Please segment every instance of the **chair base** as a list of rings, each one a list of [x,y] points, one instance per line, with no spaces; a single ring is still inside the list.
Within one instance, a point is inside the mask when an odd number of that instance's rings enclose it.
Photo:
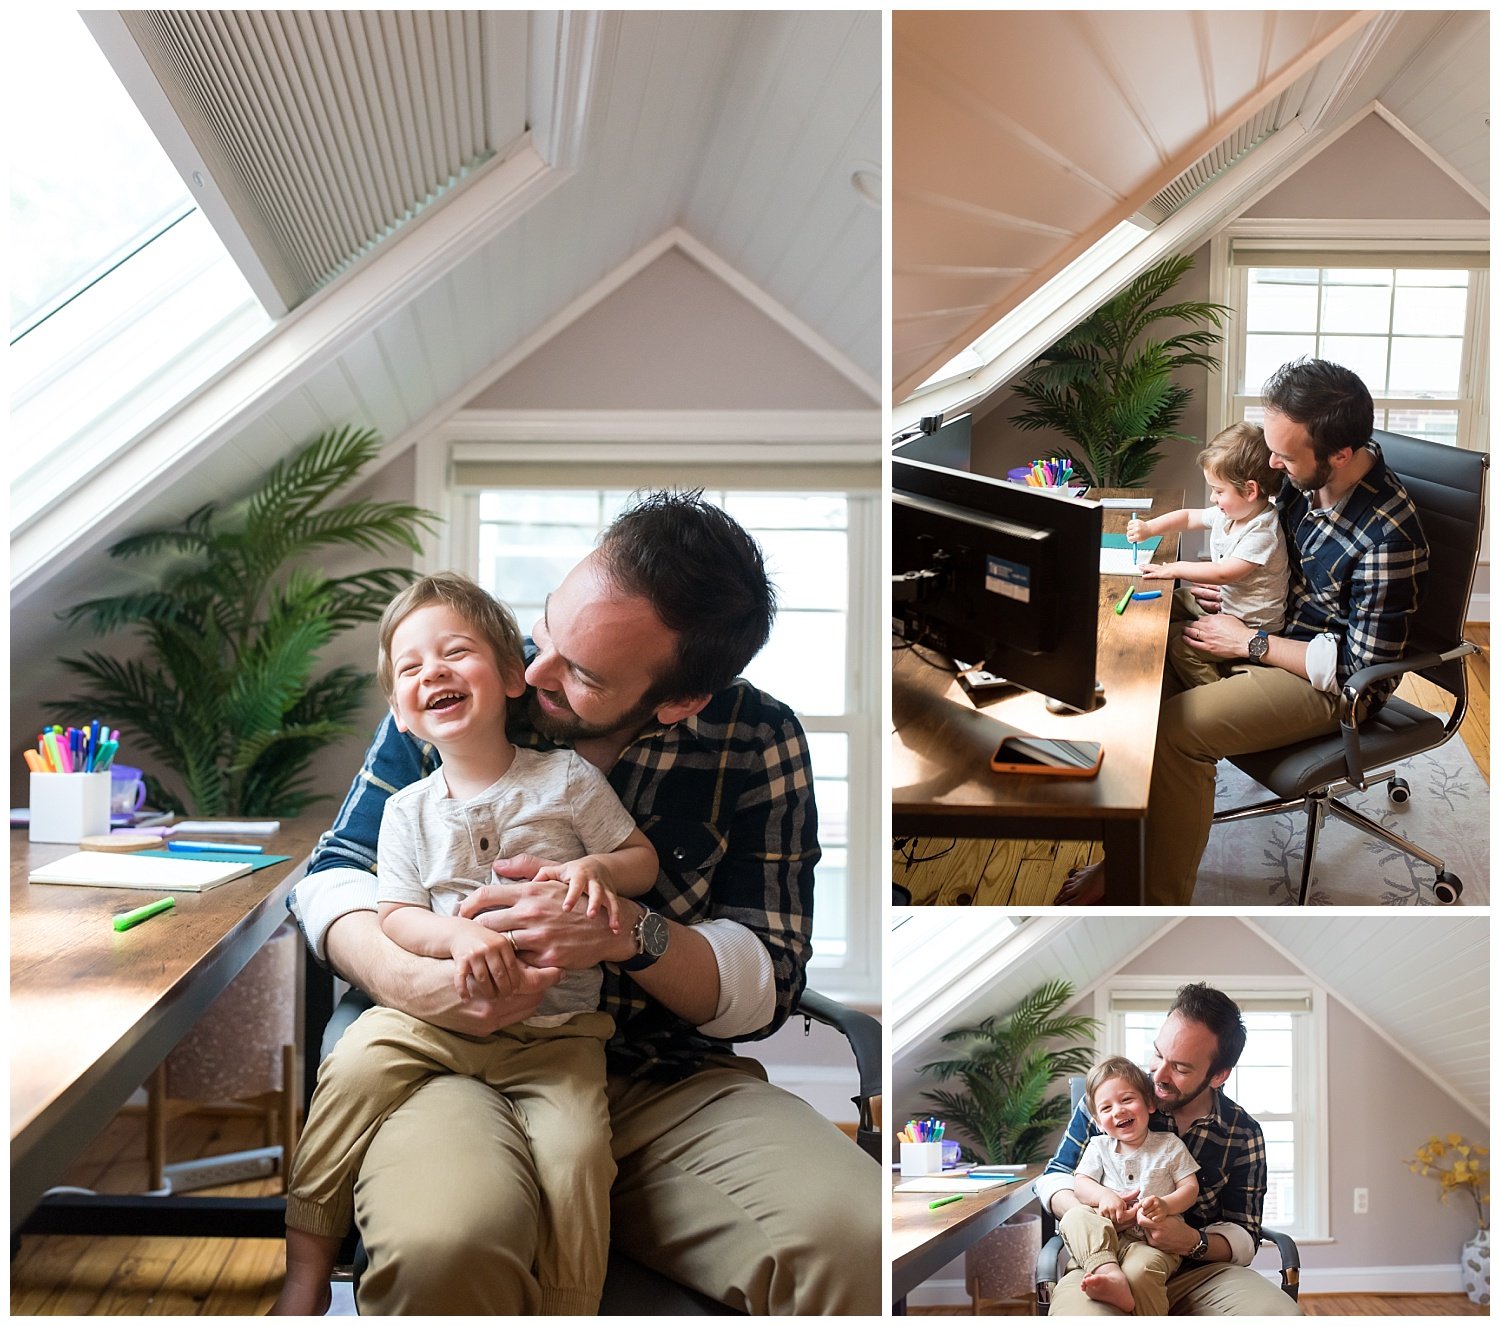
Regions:
[[[1213,823],[1218,824],[1302,810],[1306,818],[1302,872],[1297,905],[1307,904],[1317,843],[1326,817],[1332,815],[1434,869],[1438,873],[1434,891],[1440,903],[1456,902],[1462,891],[1462,883],[1446,871],[1444,861],[1385,827],[1338,798],[1343,794],[1356,789],[1354,784],[1345,781],[1309,792],[1301,798],[1276,798],[1215,813]],[[1393,769],[1366,777],[1363,790],[1388,782],[1399,782]]]

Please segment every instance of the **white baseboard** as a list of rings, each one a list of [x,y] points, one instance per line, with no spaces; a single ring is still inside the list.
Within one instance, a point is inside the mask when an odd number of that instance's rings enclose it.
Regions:
[[[1463,1292],[1457,1261],[1452,1264],[1335,1268],[1303,1267],[1300,1276],[1300,1292],[1307,1294],[1362,1293],[1377,1294],[1455,1294]],[[970,1301],[962,1279],[930,1279],[908,1295],[908,1306],[968,1306]],[[1257,1266],[1256,1270],[1272,1282],[1279,1281],[1279,1272],[1273,1268]]]

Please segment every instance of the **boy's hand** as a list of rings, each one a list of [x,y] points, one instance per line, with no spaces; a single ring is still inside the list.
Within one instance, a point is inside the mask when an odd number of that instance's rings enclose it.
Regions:
[[[1119,1228],[1133,1223],[1135,1200],[1138,1194],[1137,1190],[1124,1194],[1109,1193],[1107,1197],[1101,1200],[1098,1209],[1101,1215],[1108,1219]]]
[[[589,899],[585,914],[591,918],[603,913],[606,917],[611,931],[617,935],[620,931],[618,900],[612,887],[607,867],[596,858],[586,857],[558,866],[545,867],[537,871],[536,880],[557,880],[568,885],[561,907],[565,911],[571,911],[578,900],[586,894]]]
[[[462,926],[452,941],[451,956],[455,965],[455,986],[460,999],[512,994],[521,988],[521,963],[513,942],[507,933],[494,931],[475,923]]]
[[[1170,563],[1164,564],[1147,563],[1142,565],[1138,569],[1138,574],[1142,579],[1153,580],[1171,580],[1177,578],[1174,570],[1175,564]]]
[[[1135,518],[1127,522],[1126,537],[1130,543],[1137,543],[1151,536],[1150,521],[1145,521]]]
[[[1138,1216],[1149,1221],[1155,1221],[1160,1219],[1168,1213],[1165,1209],[1162,1199],[1158,1196],[1153,1195],[1144,1199],[1139,1203]]]

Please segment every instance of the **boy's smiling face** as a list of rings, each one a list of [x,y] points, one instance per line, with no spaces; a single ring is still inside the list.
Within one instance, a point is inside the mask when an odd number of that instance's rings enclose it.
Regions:
[[[1095,1092],[1092,1105],[1095,1120],[1105,1133],[1126,1145],[1137,1146],[1145,1139],[1153,1104],[1143,1097],[1137,1088],[1121,1077],[1111,1077],[1102,1082]]]
[[[390,650],[393,676],[391,706],[398,727],[443,749],[473,735],[491,741],[497,731],[503,735],[507,698],[516,698],[525,691],[519,668],[513,677],[504,676],[489,645],[463,616],[446,603],[436,602],[414,610],[399,622],[391,636]]]

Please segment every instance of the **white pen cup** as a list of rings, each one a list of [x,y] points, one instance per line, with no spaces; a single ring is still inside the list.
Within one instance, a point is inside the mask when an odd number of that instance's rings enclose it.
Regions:
[[[900,1168],[903,1176],[918,1176],[940,1173],[942,1169],[942,1143],[938,1141],[913,1143],[902,1142],[900,1146]]]
[[[110,827],[111,775],[106,770],[92,773],[30,773],[29,841],[41,843],[77,844],[86,836],[109,833]]]

